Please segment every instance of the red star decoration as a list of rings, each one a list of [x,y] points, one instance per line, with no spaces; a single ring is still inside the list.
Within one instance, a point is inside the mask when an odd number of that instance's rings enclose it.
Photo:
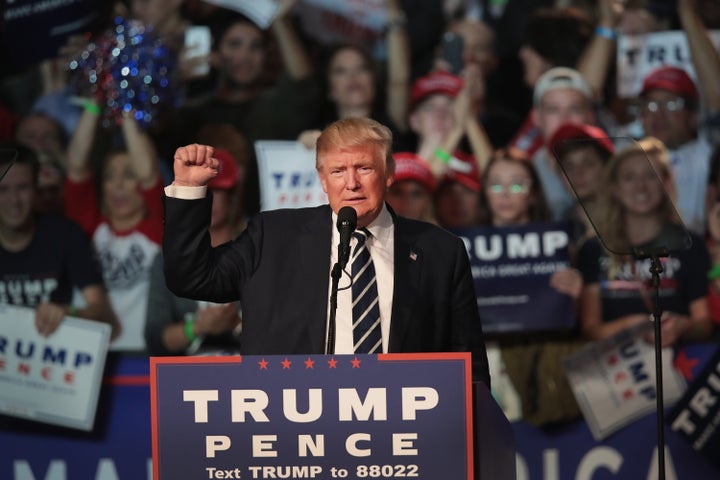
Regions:
[[[337,365],[337,361],[333,358],[331,358],[328,362],[329,368],[334,369],[336,369]]]
[[[305,198],[306,202],[310,202],[312,199],[312,193],[307,193]]]
[[[633,397],[634,395],[632,391],[633,390],[628,389],[623,392],[623,397],[626,401],[627,400]]]
[[[692,370],[697,366],[699,362],[699,358],[688,358],[685,349],[681,349],[673,361],[674,367],[682,374],[685,379],[689,381],[693,379],[693,375]]]
[[[304,363],[305,363],[306,369],[313,369],[314,367],[314,363],[315,363],[312,359],[308,358]]]
[[[279,203],[281,204],[285,203],[287,199],[286,195],[281,195],[279,198]]]
[[[292,362],[286,358],[281,362],[283,370],[284,369],[290,369]]]
[[[258,363],[259,365],[261,370],[267,370],[268,365],[269,361],[268,363],[264,358],[259,362]]]
[[[613,365],[617,364],[618,360],[618,359],[616,355],[609,355],[607,359],[608,364],[612,366]]]
[[[360,368],[360,366],[361,360],[360,360],[356,357],[351,361],[352,364],[352,368]]]
[[[622,371],[620,371],[616,373],[614,379],[615,383],[619,383],[623,381],[627,378],[627,373]]]

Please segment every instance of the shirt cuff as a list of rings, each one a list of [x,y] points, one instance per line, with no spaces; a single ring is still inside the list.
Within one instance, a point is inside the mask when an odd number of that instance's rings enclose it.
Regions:
[[[180,186],[171,184],[163,188],[167,197],[168,197],[186,200],[196,200],[205,198],[207,190],[207,186]]]

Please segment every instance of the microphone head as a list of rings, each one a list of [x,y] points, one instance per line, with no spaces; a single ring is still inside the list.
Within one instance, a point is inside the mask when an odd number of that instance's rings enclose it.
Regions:
[[[337,223],[336,225],[339,231],[343,227],[349,227],[351,232],[355,230],[357,226],[357,213],[354,208],[349,206],[345,206],[340,209],[338,213]]]

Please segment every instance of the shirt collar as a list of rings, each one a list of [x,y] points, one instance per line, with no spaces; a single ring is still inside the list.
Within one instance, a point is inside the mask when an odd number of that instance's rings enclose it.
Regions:
[[[384,244],[391,238],[393,231],[393,219],[384,202],[382,208],[382,209],[376,218],[366,227],[370,232],[374,238],[378,240],[380,244]]]
[[[393,219],[385,203],[383,203],[382,209],[376,218],[365,228],[370,231],[373,237],[377,239],[382,244],[392,238],[393,232]],[[337,225],[337,213],[333,211],[332,214],[332,224],[333,226]],[[333,228],[333,237],[335,234],[338,228]]]

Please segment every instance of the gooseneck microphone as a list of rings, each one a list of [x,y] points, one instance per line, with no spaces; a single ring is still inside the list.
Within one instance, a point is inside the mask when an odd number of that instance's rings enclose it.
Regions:
[[[330,298],[330,307],[326,348],[325,354],[333,354],[335,347],[337,296],[339,281],[343,270],[346,266],[350,257],[350,239],[357,226],[357,212],[352,207],[346,206],[340,209],[337,216],[337,221],[336,225],[340,235],[340,241],[338,245],[338,260],[334,265],[331,274],[332,282],[332,286]]]

